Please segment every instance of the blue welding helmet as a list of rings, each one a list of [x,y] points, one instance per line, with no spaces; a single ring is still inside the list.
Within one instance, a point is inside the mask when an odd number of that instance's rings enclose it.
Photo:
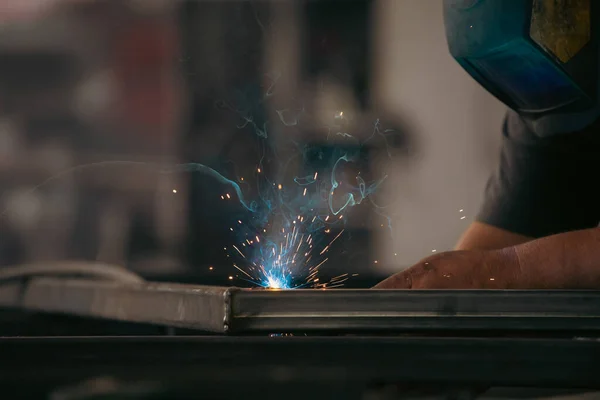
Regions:
[[[600,115],[600,93],[598,36],[600,1],[594,0],[444,0],[444,20],[450,53],[467,72],[486,89],[510,108],[519,113],[533,131],[540,135],[547,135],[581,130],[596,120]]]

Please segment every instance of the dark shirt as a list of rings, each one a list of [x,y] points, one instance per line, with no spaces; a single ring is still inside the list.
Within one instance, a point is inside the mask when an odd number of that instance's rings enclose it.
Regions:
[[[600,220],[600,190],[597,186],[600,182],[600,120],[581,131],[546,137],[540,137],[530,130],[519,115],[512,111],[507,114],[502,131],[503,135],[500,162],[489,180],[485,192],[485,199],[477,219],[481,222],[516,233],[536,238],[568,231],[596,227]]]

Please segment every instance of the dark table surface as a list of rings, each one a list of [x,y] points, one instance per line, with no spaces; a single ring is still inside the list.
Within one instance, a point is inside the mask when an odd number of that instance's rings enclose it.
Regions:
[[[481,391],[491,387],[527,387],[569,389],[600,389],[600,340],[587,338],[495,338],[419,337],[351,337],[266,336],[249,337],[184,336],[6,337],[0,339],[0,390],[11,393],[54,389],[99,377],[110,377],[120,382],[143,383],[152,389],[201,390],[201,398],[237,398],[252,395],[268,398],[362,398],[366,391],[386,384],[396,387],[447,388]]]

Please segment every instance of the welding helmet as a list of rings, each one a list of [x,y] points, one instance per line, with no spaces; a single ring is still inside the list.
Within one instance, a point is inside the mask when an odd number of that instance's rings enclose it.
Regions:
[[[508,107],[519,113],[531,129],[540,136],[581,130],[596,120],[600,115],[600,85],[599,74],[598,21],[600,2],[595,0],[444,0],[444,20],[450,53],[468,74]]]

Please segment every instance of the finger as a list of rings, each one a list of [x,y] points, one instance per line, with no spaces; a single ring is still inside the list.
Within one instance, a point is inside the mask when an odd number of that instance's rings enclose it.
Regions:
[[[436,267],[426,259],[422,262],[416,265],[394,275],[384,280],[374,287],[376,289],[408,289],[419,288],[419,286],[425,277],[437,273]]]
[[[412,289],[412,276],[409,271],[405,271],[396,274],[384,280],[372,288],[376,289]]]

